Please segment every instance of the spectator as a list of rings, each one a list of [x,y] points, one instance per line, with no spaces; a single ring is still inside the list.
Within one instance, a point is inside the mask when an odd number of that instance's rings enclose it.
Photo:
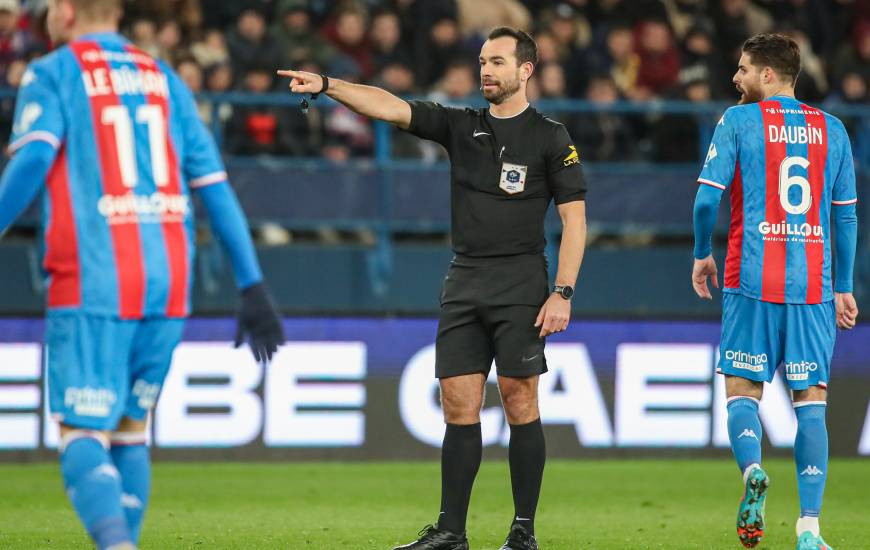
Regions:
[[[636,50],[640,60],[640,65],[638,71],[637,86],[630,96],[634,100],[647,100],[654,96],[660,96],[674,86],[677,82],[680,66],[679,54],[674,43],[670,30],[664,21],[651,20],[640,23],[636,30]]]
[[[271,34],[276,45],[281,54],[282,61],[289,66],[297,67],[303,63],[311,61],[321,66],[327,66],[336,55],[336,50],[330,42],[322,37],[313,29],[308,0],[283,0],[278,7],[278,21],[273,24]]]
[[[442,78],[434,88],[430,98],[437,102],[441,102],[454,103],[469,99],[476,93],[479,88],[478,81],[476,74],[476,68],[466,62],[459,60],[455,60],[448,65]]]
[[[227,147],[230,152],[237,154],[256,155],[260,154],[281,155],[288,154],[300,156],[310,155],[308,144],[308,124],[304,115],[297,108],[292,108],[257,105],[235,106],[229,125],[227,135]],[[267,65],[252,66],[244,76],[242,91],[254,94],[261,94],[269,92],[273,86],[274,67]]]
[[[566,78],[563,66],[557,63],[547,63],[549,64],[540,65],[537,70],[537,75],[541,99],[560,99],[565,97],[567,88],[566,82]]]
[[[620,95],[627,97],[633,94],[636,87],[640,64],[640,56],[635,52],[633,31],[626,25],[616,25],[607,32],[605,41],[606,45],[605,51],[597,55],[593,52],[589,64],[592,72],[599,74],[609,74]]]
[[[698,161],[700,140],[698,115],[690,114],[669,114],[663,116],[653,127],[653,134],[652,139],[654,150],[654,160],[658,162],[681,162],[686,163]],[[685,73],[679,87],[668,95],[667,99],[689,101],[693,103],[703,103],[711,101],[712,93],[709,76],[702,67],[694,72]],[[711,129],[715,123],[715,120],[709,121]]]
[[[734,67],[726,67],[719,52],[715,49],[714,36],[714,28],[712,23],[703,19],[698,19],[695,24],[686,31],[681,50],[682,67],[680,71],[679,80],[685,82],[692,78],[691,74],[705,74],[709,79],[714,99],[722,99],[734,97],[731,77]]]
[[[228,63],[220,63],[208,67],[204,73],[204,82],[206,90],[213,93],[222,93],[230,91],[233,85],[233,74],[231,65]],[[231,118],[233,113],[233,108],[231,104],[223,102],[218,105],[217,114],[219,121],[223,124],[227,123]],[[208,125],[214,124],[213,115],[213,111],[210,107],[206,113],[200,112],[204,122]]]
[[[585,98],[603,110],[590,113],[580,113],[565,119],[565,123],[583,161],[622,161],[630,159],[634,156],[634,137],[624,117],[604,110],[621,99],[616,83],[609,74],[592,76],[587,88]]]
[[[333,23],[328,25],[323,32],[340,53],[353,59],[359,68],[363,80],[367,80],[373,76],[375,69],[372,50],[367,34],[367,14],[358,6],[352,4],[338,12]]]
[[[870,19],[856,22],[853,35],[852,40],[842,45],[832,65],[832,74],[837,81],[841,81],[846,74],[852,72],[863,74],[870,72]]]
[[[243,11],[239,17],[236,27],[230,31],[227,37],[227,42],[233,69],[236,74],[247,74],[252,68],[269,66],[273,69],[279,65],[276,49],[271,39],[267,34],[265,19],[260,11],[250,8]]]
[[[801,72],[795,87],[796,96],[805,101],[813,103],[822,101],[827,93],[829,86],[822,60],[814,53],[808,37],[803,31],[796,29],[789,29],[782,32],[795,40],[800,48],[801,56]]]
[[[431,27],[429,33],[429,43],[425,50],[425,55],[419,60],[418,69],[420,73],[419,82],[426,87],[430,87],[442,77],[447,66],[453,61],[459,59],[467,59],[468,52],[463,48],[458,24],[454,19],[444,18],[435,22]]]
[[[210,29],[205,32],[202,40],[195,42],[191,46],[190,53],[201,67],[208,68],[229,62],[229,53],[225,38],[222,32],[216,29]]]
[[[382,87],[396,95],[403,96],[410,96],[418,93],[415,82],[413,70],[409,66],[398,61],[394,61],[383,68],[375,82],[375,85]]]
[[[170,64],[174,64],[179,55],[184,53],[179,51],[182,40],[181,30],[179,24],[175,21],[170,19],[164,22],[159,28],[156,35],[156,41],[158,49],[160,53],[159,57],[169,62]]]
[[[495,26],[507,26],[515,28],[526,29],[531,28],[532,18],[530,12],[517,0],[456,0],[459,11],[459,26],[464,36],[470,36],[485,37]]]
[[[740,56],[743,42],[749,37],[757,33],[768,32],[773,28],[773,19],[765,10],[752,4],[749,0],[721,0],[714,6],[714,20],[717,26],[717,35],[718,49],[725,58],[726,62],[736,66]]]
[[[554,63],[561,63],[562,61],[559,43],[556,39],[551,30],[545,29],[537,32],[533,37],[538,48],[538,54],[539,64]]]
[[[581,95],[586,86],[586,77],[588,73],[585,63],[586,55],[585,49],[591,41],[591,32],[588,21],[582,17],[568,3],[559,3],[553,11],[549,25],[552,35],[558,46],[560,62],[565,69],[565,74],[567,82],[565,95],[577,96]]]
[[[39,48],[39,40],[28,31],[19,28],[19,21],[21,10],[18,0],[0,0],[0,78],[5,80],[7,71],[10,65],[17,59],[23,59],[30,51]]]
[[[180,78],[194,94],[200,94],[204,89],[204,77],[202,69],[198,63],[192,58],[182,58],[177,63],[175,69]],[[210,121],[211,117],[211,103],[198,99],[196,100],[197,109],[201,119],[205,121]]]
[[[373,51],[375,68],[380,71],[390,63],[399,62],[409,65],[413,64],[411,58],[401,40],[401,30],[399,16],[393,11],[383,11],[376,14],[373,19],[369,36]]]
[[[140,18],[133,21],[130,28],[131,40],[137,47],[155,58],[160,58],[160,48],[157,39],[157,27],[153,20],[144,18]]]

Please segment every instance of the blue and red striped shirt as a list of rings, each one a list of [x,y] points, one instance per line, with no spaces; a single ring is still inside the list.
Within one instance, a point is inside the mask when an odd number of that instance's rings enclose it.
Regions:
[[[717,126],[699,182],[731,193],[731,219],[725,268],[724,291],[774,303],[814,304],[833,300],[831,276],[831,206],[854,204],[857,200],[854,167],[849,139],[843,125],[836,117],[788,97],[776,96],[758,103],[735,106],[727,110]]]
[[[74,310],[129,319],[148,317],[184,317],[189,314],[194,250],[194,223],[190,193],[191,189],[227,181],[225,169],[211,137],[199,118],[192,94],[172,70],[113,33],[88,35],[34,62],[26,70],[18,96],[10,153],[37,139],[59,150],[47,179],[47,192],[44,199],[45,268],[49,276],[48,308]]]

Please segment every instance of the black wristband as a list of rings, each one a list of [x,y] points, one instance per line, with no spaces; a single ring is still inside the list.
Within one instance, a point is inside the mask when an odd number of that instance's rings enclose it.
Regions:
[[[324,74],[320,74],[322,81],[322,87],[320,91],[312,94],[311,97],[312,100],[316,100],[319,95],[326,92],[329,87],[329,81],[328,77]]]

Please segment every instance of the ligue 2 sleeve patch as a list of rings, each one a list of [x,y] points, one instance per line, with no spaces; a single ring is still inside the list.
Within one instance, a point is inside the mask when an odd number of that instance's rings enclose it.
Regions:
[[[580,161],[578,152],[576,151],[576,147],[570,144],[569,148],[571,151],[568,156],[563,159],[563,166],[569,166],[573,164],[579,164]]]

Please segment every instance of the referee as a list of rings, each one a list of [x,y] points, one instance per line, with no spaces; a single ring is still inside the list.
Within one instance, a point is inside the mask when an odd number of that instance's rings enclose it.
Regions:
[[[564,126],[541,115],[527,103],[526,86],[537,61],[537,45],[524,31],[501,27],[491,31],[479,54],[481,89],[490,107],[476,110],[445,107],[433,102],[402,100],[381,89],[297,71],[281,70],[278,74],[291,77],[290,90],[296,93],[323,93],[360,114],[391,123],[419,137],[438,142],[446,148],[451,160],[452,244],[455,255],[443,284],[436,350],[436,375],[439,379],[446,430],[442,450],[442,493],[440,513],[435,526],[426,526],[419,539],[398,549],[421,550],[468,550],[465,526],[472,486],[481,461],[482,448],[480,415],[487,376],[495,358],[500,395],[510,428],[509,459],[515,514],[503,549],[537,549],[534,522],[546,455],[537,397],[538,377],[547,371],[544,349],[545,336],[567,329],[573,289],[582,259],[586,232],[584,196],[586,187],[577,152]],[[555,288],[548,287],[544,232],[545,215],[551,199],[555,200],[563,227]]]

